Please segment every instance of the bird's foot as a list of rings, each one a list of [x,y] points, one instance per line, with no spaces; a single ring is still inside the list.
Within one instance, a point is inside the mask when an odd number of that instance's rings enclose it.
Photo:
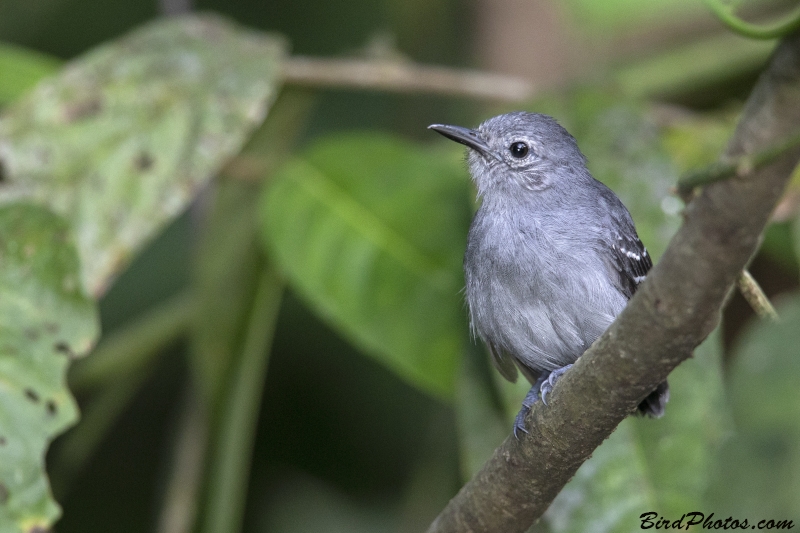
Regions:
[[[514,436],[519,440],[519,432],[528,433],[528,431],[525,427],[525,418],[533,405],[539,398],[539,390],[548,377],[548,373],[543,373],[532,386],[522,402],[522,406],[515,419],[513,429]]]
[[[515,438],[519,439],[519,432],[527,434],[528,432],[525,426],[525,419],[532,406],[541,398],[543,403],[547,405],[545,399],[547,394],[551,392],[553,387],[560,376],[566,372],[572,366],[571,364],[551,372],[546,372],[542,373],[533,385],[522,402],[522,406],[515,418],[513,429],[513,433]]]
[[[518,431],[527,434],[530,432],[525,428],[524,421],[525,417],[530,410],[530,407],[523,406],[520,410],[516,416],[513,429],[513,434],[518,441],[520,439]]]
[[[563,367],[559,368],[555,370],[550,373],[546,380],[541,383],[540,390],[542,401],[547,406],[546,395],[550,393],[559,377],[565,373],[569,369],[574,365],[570,364]]]

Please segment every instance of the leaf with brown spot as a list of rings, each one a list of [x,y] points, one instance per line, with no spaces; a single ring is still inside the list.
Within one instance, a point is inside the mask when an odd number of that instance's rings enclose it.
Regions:
[[[0,206],[0,436],[0,533],[41,530],[45,532],[60,514],[60,509],[51,496],[45,470],[44,457],[49,442],[77,420],[76,405],[66,386],[65,373],[70,360],[52,347],[62,345],[76,355],[86,354],[99,334],[96,306],[83,293],[78,282],[65,290],[63,279],[79,277],[79,263],[74,244],[57,238],[66,228],[66,222],[42,207],[30,205]]]
[[[76,237],[82,267],[81,280],[89,295],[100,296],[118,271],[126,266],[136,249],[153,236],[164,224],[183,211],[201,187],[235,154],[265,117],[279,86],[279,65],[286,51],[282,39],[244,29],[212,14],[161,19],[90,52],[65,66],[58,75],[44,80],[32,92],[8,108],[0,123],[0,161],[6,180],[0,192],[0,202],[22,197],[46,205],[69,220]]]

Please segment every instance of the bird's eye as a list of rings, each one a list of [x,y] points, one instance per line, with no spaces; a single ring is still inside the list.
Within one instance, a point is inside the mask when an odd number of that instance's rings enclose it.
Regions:
[[[523,142],[518,142],[511,143],[509,150],[512,156],[516,158],[523,158],[529,153],[529,148],[527,144]]]

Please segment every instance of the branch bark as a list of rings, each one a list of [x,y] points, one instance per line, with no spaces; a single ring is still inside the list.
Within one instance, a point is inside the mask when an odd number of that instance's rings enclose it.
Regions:
[[[727,294],[758,245],[760,235],[800,155],[800,148],[793,148],[746,177],[711,184],[686,207],[684,222],[658,263],[617,320],[559,381],[549,396],[549,405],[535,404],[527,421],[530,434],[518,441],[510,435],[469,483],[454,497],[429,528],[429,533],[460,532],[524,532],[545,510],[578,468],[650,391],[666,378],[670,371],[687,358],[718,322],[720,308]],[[757,152],[797,130],[800,125],[800,34],[786,38],[776,51],[748,101],[725,156],[728,161]]]
[[[423,65],[395,60],[365,59],[319,59],[311,57],[293,56],[283,65],[283,75],[286,83],[304,86],[312,86],[357,88],[407,93],[417,93],[424,92],[514,102],[523,101],[532,97],[535,89],[532,84],[519,78],[480,71],[463,70]]]

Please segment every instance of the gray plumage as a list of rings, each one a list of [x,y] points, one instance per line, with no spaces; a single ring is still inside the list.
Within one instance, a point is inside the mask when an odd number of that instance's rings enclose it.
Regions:
[[[627,303],[653,263],[637,235],[631,216],[616,194],[591,176],[574,138],[551,117],[535,113],[517,112],[490,118],[475,130],[436,124],[429,128],[467,146],[469,169],[483,203],[471,223],[464,263],[467,299],[472,330],[487,344],[496,368],[509,380],[515,381],[518,367],[533,385],[514,428],[525,431],[522,421],[529,406],[551,389],[554,381],[604,332]],[[665,382],[641,403],[639,411],[660,417],[669,394]]]

